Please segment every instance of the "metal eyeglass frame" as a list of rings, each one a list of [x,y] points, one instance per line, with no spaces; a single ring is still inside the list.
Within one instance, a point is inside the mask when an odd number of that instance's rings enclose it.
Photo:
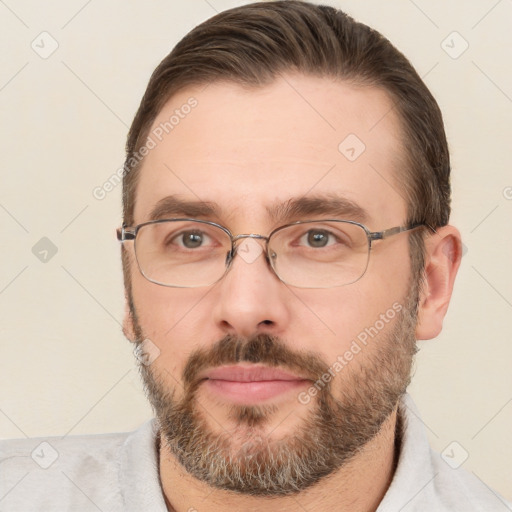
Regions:
[[[363,229],[366,234],[368,242],[368,255],[367,264],[363,272],[359,278],[344,285],[337,285],[332,287],[343,286],[356,282],[362,278],[365,274],[368,266],[373,241],[383,240],[395,235],[422,227],[430,227],[424,223],[416,223],[406,226],[398,226],[375,232],[370,231],[365,225],[355,221],[339,219],[323,219],[299,221],[280,226],[271,231],[268,236],[257,234],[245,234],[233,235],[229,229],[217,223],[210,221],[191,218],[168,218],[145,222],[137,225],[129,227],[123,224],[121,228],[116,229],[117,238],[120,242],[131,241],[135,242],[137,234],[142,227],[153,224],[190,221],[202,224],[213,226],[222,230],[228,235],[231,241],[231,249],[227,254],[225,263],[226,267],[225,272],[215,281],[208,285],[200,285],[203,286],[210,286],[221,280],[229,270],[237,251],[238,246],[235,244],[240,240],[246,238],[265,240],[265,254],[268,265],[279,280],[287,284],[278,274],[273,265],[273,257],[269,249],[269,241],[273,235],[283,229],[296,225],[321,222],[336,222],[356,225]],[[135,252],[138,268],[142,275],[149,281],[155,284],[168,287],[188,288],[201,287],[199,286],[185,286],[169,285],[153,280],[146,276],[141,268]],[[300,288],[305,288],[307,287],[296,286]]]

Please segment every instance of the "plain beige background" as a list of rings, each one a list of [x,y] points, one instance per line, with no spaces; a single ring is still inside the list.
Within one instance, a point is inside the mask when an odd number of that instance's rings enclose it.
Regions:
[[[123,289],[118,245],[114,231],[121,221],[120,185],[98,201],[92,193],[122,166],[125,136],[152,70],[184,34],[217,11],[247,2],[222,0],[139,1],[57,0],[50,2],[7,0],[0,2],[0,102],[2,129],[0,140],[1,172],[0,203],[1,251],[0,286],[0,438],[94,433],[133,430],[152,415],[142,392],[131,347],[122,335]],[[381,31],[409,57],[435,95],[444,113],[453,161],[453,223],[461,230],[466,250],[442,335],[436,340],[422,342],[410,391],[420,410],[433,447],[461,461],[468,455],[463,467],[512,500],[512,371],[512,346],[510,332],[512,313],[512,175],[511,171],[512,71],[511,1],[341,0],[330,2]]]

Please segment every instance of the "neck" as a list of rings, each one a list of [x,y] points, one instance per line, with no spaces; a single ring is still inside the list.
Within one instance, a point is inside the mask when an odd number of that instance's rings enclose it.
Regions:
[[[215,489],[188,474],[169,451],[165,443],[160,443],[159,451],[160,459],[160,476],[168,510],[174,512],[218,512],[227,512],[243,510],[249,512],[264,511],[296,512],[298,505],[303,509],[313,512],[327,510],[335,511],[350,510],[354,512],[373,512],[377,509],[389,486],[396,466],[395,433],[397,425],[397,413],[396,408],[376,436],[360,450],[358,454],[348,463],[333,474],[310,488],[296,495],[274,498],[266,498],[242,495],[231,492]]]

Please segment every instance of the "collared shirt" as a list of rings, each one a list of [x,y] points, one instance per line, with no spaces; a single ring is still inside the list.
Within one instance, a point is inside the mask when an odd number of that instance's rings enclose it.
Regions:
[[[74,436],[59,438],[10,440],[0,442],[0,512],[58,512],[62,511],[85,512],[167,512],[159,476],[157,444],[158,423],[153,418],[133,433]],[[424,427],[412,399],[407,394],[402,400],[399,408],[402,430],[398,462],[394,476],[377,512],[442,512],[449,511],[472,512],[512,512],[512,504],[502,498],[474,476],[457,466],[460,462],[460,448],[455,447],[442,457],[430,449]]]

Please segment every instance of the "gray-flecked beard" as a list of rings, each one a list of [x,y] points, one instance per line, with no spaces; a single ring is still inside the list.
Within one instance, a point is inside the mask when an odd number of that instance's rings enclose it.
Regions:
[[[176,399],[176,389],[150,366],[140,365],[145,389],[159,422],[161,439],[189,474],[215,488],[253,496],[283,496],[301,492],[344,466],[370,441],[377,435],[405,392],[409,383],[413,358],[416,351],[415,330],[418,298],[417,287],[413,287],[396,317],[392,329],[373,338],[361,350],[311,401],[301,423],[288,437],[277,439],[264,432],[275,412],[275,405],[229,405],[229,419],[237,425],[236,430],[215,432],[208,423],[216,423],[196,398],[202,382],[196,377],[204,369],[224,365],[248,362],[278,367],[310,377],[313,383],[328,371],[329,366],[316,352],[293,352],[291,343],[286,344],[277,337],[262,335],[249,339],[227,336],[208,348],[200,349],[190,355],[182,375],[183,397]],[[138,341],[145,339],[134,314],[134,320]],[[297,408],[306,406],[297,401]]]

